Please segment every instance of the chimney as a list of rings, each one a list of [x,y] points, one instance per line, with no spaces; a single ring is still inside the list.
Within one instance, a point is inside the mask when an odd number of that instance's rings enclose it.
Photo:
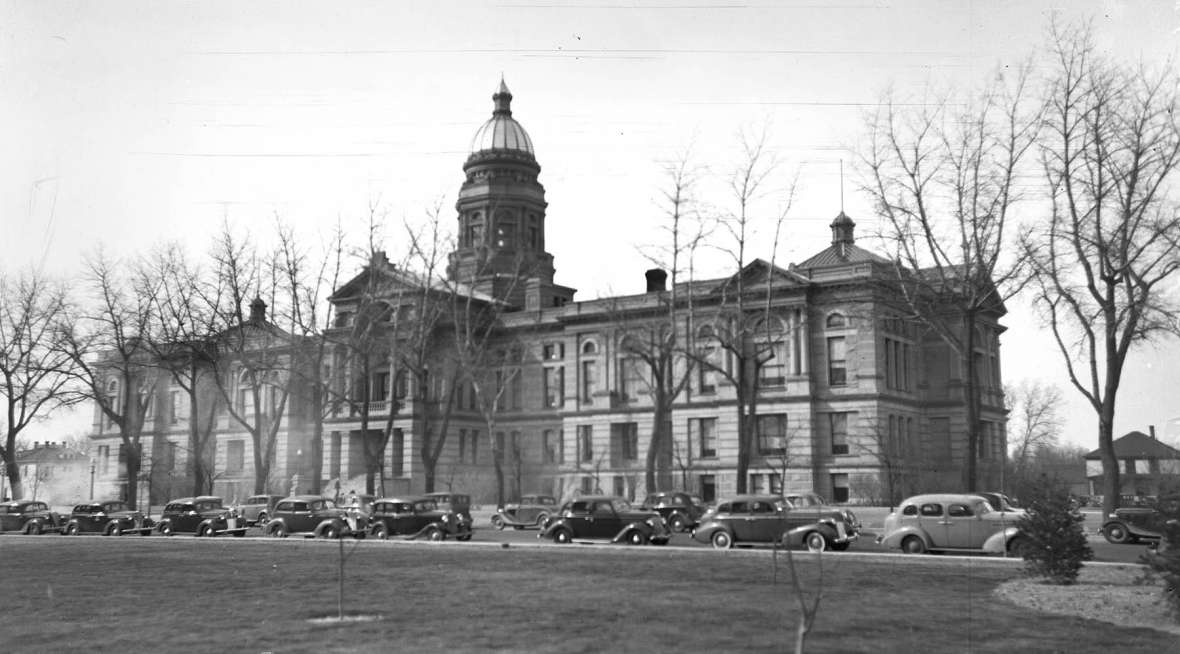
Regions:
[[[267,305],[261,298],[257,297],[250,303],[250,311],[249,322],[256,324],[264,323],[266,319],[266,311]]]
[[[661,292],[666,290],[667,273],[663,270],[658,268],[650,269],[645,272],[646,282],[646,292]]]
[[[1149,425],[1149,433],[1150,437],[1154,440],[1157,438],[1156,435],[1156,430],[1154,425]]]

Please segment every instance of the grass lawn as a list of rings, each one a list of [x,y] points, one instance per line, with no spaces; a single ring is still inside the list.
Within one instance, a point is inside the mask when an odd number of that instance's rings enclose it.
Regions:
[[[774,585],[769,551],[672,551],[665,548],[612,546],[502,549],[474,544],[347,543],[345,613],[381,615],[378,621],[317,626],[308,619],[336,614],[338,551],[336,542],[295,540],[43,536],[0,538],[0,652],[112,651],[257,652],[448,651],[790,651],[798,610],[780,558],[779,584]],[[863,558],[824,554],[824,601],[807,649],[816,652],[1047,652],[1174,651],[1175,635],[1032,612],[992,597],[995,585],[1020,573],[1018,565],[934,557]],[[797,554],[801,574],[813,586],[819,569],[814,555]]]

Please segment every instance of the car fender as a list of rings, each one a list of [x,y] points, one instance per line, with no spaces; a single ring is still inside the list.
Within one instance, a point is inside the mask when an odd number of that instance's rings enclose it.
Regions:
[[[713,521],[709,521],[692,529],[691,534],[693,539],[706,544],[711,542],[712,536],[716,531],[730,531],[724,524]],[[730,534],[732,538],[732,532]]]
[[[1020,534],[1019,528],[1014,527],[1008,527],[1000,531],[998,531],[987,538],[981,547],[982,551],[989,553],[1002,554],[1006,552],[1009,541]]]
[[[286,530],[289,535],[290,531],[286,524],[285,519],[281,518],[273,518],[267,522],[263,529],[264,529],[264,534],[268,535],[280,527]]]
[[[627,541],[627,535],[634,531],[638,531],[648,537],[650,537],[653,531],[650,525],[643,521],[637,520],[629,523],[624,526],[620,530],[611,540],[612,543],[619,543]]]
[[[538,538],[542,539],[551,537],[554,532],[559,528],[565,528],[570,530],[570,532],[576,535],[578,532],[567,524],[567,520],[563,517],[559,517],[555,518],[551,518],[548,525],[542,526],[538,533]]]
[[[838,532],[828,523],[817,522],[793,528],[785,532],[782,537],[782,541],[786,544],[792,546],[802,545],[805,537],[808,533],[815,531],[821,532],[829,542],[836,542],[838,538]]]
[[[200,534],[207,526],[212,526],[215,536],[222,530],[218,528],[215,519],[206,519],[199,523],[196,528],[196,533]]]
[[[535,520],[526,522],[517,519],[514,515],[510,515],[502,509],[499,509],[496,514],[505,526],[514,527],[530,527],[535,526],[539,523]]]
[[[444,541],[450,532],[445,524],[439,521],[434,521],[424,526],[413,534],[407,537],[408,540],[412,540],[420,538],[426,535],[427,532],[433,529],[436,529],[442,532]]]
[[[912,526],[907,526],[896,530],[882,537],[879,543],[884,546],[890,548],[900,548],[903,540],[909,536],[915,536],[920,538],[928,550],[932,546],[932,542],[928,534],[922,529]]]
[[[329,527],[334,527],[341,536],[348,534],[349,531],[347,523],[342,520],[334,518],[329,518],[320,522],[313,531],[313,533],[317,538],[321,537],[324,530]]]

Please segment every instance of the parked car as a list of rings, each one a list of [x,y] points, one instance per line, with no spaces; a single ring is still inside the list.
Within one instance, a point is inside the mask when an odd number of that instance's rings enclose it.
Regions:
[[[1010,553],[1018,555],[1028,542],[1020,533],[1015,524],[1017,517],[1011,513],[994,510],[986,499],[976,494],[926,494],[906,498],[896,510],[885,518],[883,531],[876,541],[886,547],[899,548],[905,553],[918,554],[930,551],[956,551],[990,553]]]
[[[507,504],[497,509],[496,513],[491,516],[491,522],[494,527],[501,530],[508,526],[518,529],[523,529],[527,527],[540,527],[558,508],[556,498],[550,495],[536,494],[529,494],[521,497],[519,502]]]
[[[303,495],[284,498],[275,505],[274,512],[264,529],[266,535],[279,538],[294,535],[322,538],[338,538],[346,536],[357,538],[364,538],[368,530],[368,523],[366,515],[337,506],[333,500],[316,495]]]
[[[689,531],[695,527],[706,511],[705,505],[699,496],[680,491],[670,491],[649,494],[639,508],[646,510],[653,510],[659,513],[665,520],[671,530],[677,533]]]
[[[45,503],[40,501],[9,501],[0,504],[0,533],[11,532],[33,535],[45,533],[60,533],[65,521]]]
[[[233,507],[248,526],[262,526],[268,521],[275,505],[282,497],[281,495],[264,494],[249,496],[242,502]]]
[[[202,537],[212,537],[222,535],[244,536],[247,530],[246,522],[235,511],[224,506],[221,496],[199,496],[195,497],[175,499],[166,504],[157,527],[158,532],[162,535],[169,536],[179,533],[188,533]]]
[[[604,539],[611,542],[638,545],[649,543],[663,545],[667,543],[671,535],[663,518],[657,512],[634,509],[625,498],[610,496],[584,496],[568,502],[555,514],[551,516],[543,523],[539,538],[548,538],[559,544],[568,543],[576,539]]]
[[[425,497],[435,500],[441,509],[453,511],[464,516],[467,521],[471,521],[470,509],[471,505],[470,496],[463,493],[441,492],[425,493]]]
[[[860,525],[852,513],[842,508],[828,506],[820,496],[812,494],[781,496],[772,495],[742,495],[720,502],[715,509],[706,513],[692,533],[694,539],[720,549],[728,549],[736,543],[781,543],[788,546],[805,545],[810,551],[845,550],[859,537]]]
[[[1104,522],[1100,530],[1108,542],[1115,544],[1135,543],[1141,540],[1156,543],[1160,542],[1164,529],[1164,525],[1169,518],[1180,514],[1180,495],[1173,494],[1160,497],[1152,506],[1133,506],[1117,508]]]
[[[115,536],[129,534],[150,535],[153,528],[152,520],[140,512],[131,508],[122,500],[110,500],[101,502],[93,502],[75,505],[62,531],[67,535],[79,535],[85,533],[97,533],[109,536]]]
[[[369,533],[374,538],[385,539],[392,535],[406,536],[410,539],[423,538],[436,541],[451,538],[462,541],[470,540],[472,533],[470,520],[464,518],[462,514],[442,508],[434,499],[423,497],[380,498],[372,502],[369,517]]]

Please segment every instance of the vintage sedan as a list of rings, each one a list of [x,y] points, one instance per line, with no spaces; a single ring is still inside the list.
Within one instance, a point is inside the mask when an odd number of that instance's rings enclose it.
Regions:
[[[337,506],[333,500],[316,495],[302,495],[284,498],[276,504],[273,515],[264,528],[265,534],[271,537],[282,538],[292,535],[321,538],[340,538],[346,536],[357,538],[364,538],[368,530],[368,519],[365,514]]]
[[[437,541],[453,538],[461,541],[470,540],[472,535],[470,520],[459,513],[442,508],[434,499],[423,497],[409,497],[380,498],[370,503],[369,532],[372,537],[379,539],[387,539],[392,535],[403,536],[409,539],[423,538],[429,540]]]
[[[706,511],[706,507],[700,497],[680,491],[656,492],[648,495],[640,507],[641,509],[657,511],[663,517],[671,530],[677,533],[689,531],[695,527]]]
[[[529,494],[521,497],[519,502],[507,504],[497,509],[496,513],[491,516],[490,521],[497,530],[510,526],[516,529],[523,529],[527,527],[540,527],[558,508],[556,498],[550,495],[536,494]]]
[[[570,501],[544,523],[538,537],[550,539],[559,544],[569,543],[575,540],[604,540],[615,543],[664,545],[669,541],[671,534],[662,516],[655,512],[634,509],[625,498],[610,496],[585,496]]]
[[[1180,495],[1170,494],[1161,497],[1150,506],[1132,506],[1117,508],[1103,523],[1101,531],[1106,540],[1113,544],[1126,544],[1139,542],[1158,543],[1161,539],[1166,521],[1180,514]]]
[[[65,521],[55,512],[51,510],[45,502],[37,501],[9,501],[0,503],[0,533],[6,532],[33,535],[45,533],[60,533]]]
[[[885,518],[883,531],[876,541],[887,548],[899,548],[906,553],[944,552],[1007,553],[1018,555],[1028,542],[1020,533],[1016,526],[1017,517],[1011,513],[994,510],[986,499],[976,494],[948,494],[920,494],[904,500],[897,509]]]
[[[223,506],[222,498],[215,496],[200,496],[196,497],[175,499],[166,504],[157,527],[159,533],[166,536],[171,536],[178,533],[189,533],[201,537],[212,537],[221,535],[244,536],[247,529],[246,521],[237,515],[236,511]]]
[[[101,502],[94,502],[76,505],[62,530],[65,535],[78,535],[86,533],[95,533],[111,536],[131,534],[150,535],[153,528],[153,521],[140,512],[131,508],[122,500],[110,500]]]
[[[426,493],[424,497],[434,500],[442,510],[446,510],[453,511],[462,515],[470,522],[471,518],[470,510],[471,504],[471,500],[469,495],[463,493],[441,492]]]
[[[254,526],[261,526],[266,524],[275,505],[282,497],[281,495],[267,494],[249,496],[242,502],[237,504],[233,507],[241,518],[245,520],[247,525]]]
[[[727,549],[738,543],[780,543],[786,546],[805,545],[809,551],[818,552],[828,549],[845,550],[859,537],[860,524],[851,512],[838,507],[829,506],[816,494],[801,494],[782,497],[774,495],[742,495],[720,502],[715,509],[706,513],[692,533],[694,540],[712,544],[714,548]]]

